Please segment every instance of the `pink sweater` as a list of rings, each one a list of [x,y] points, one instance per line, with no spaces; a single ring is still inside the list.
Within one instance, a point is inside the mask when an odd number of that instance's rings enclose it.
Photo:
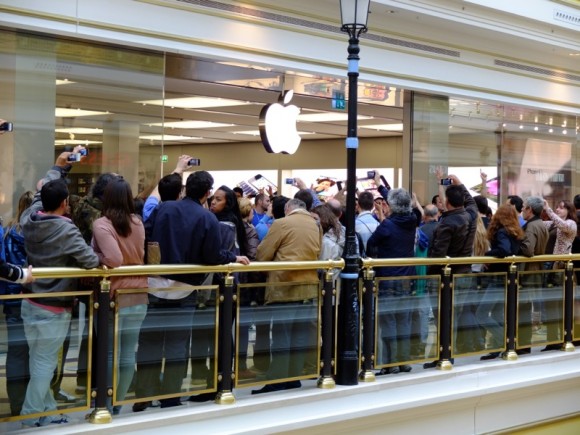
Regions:
[[[110,220],[104,216],[96,220],[93,225],[93,236],[92,245],[99,258],[101,264],[111,268],[128,265],[144,265],[144,248],[145,232],[142,222],[137,216],[132,215],[131,234],[127,237],[121,237],[115,230]],[[116,289],[139,289],[148,287],[147,276],[125,276],[111,278],[111,299]],[[147,292],[135,294],[124,294],[119,299],[119,308],[147,303],[148,299]]]

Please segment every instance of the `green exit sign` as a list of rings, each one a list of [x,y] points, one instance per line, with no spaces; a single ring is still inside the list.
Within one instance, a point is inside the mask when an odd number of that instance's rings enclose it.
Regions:
[[[344,92],[333,91],[332,106],[333,109],[345,110],[346,109],[346,105],[345,96]]]
[[[168,162],[168,155],[162,155],[161,157],[161,161],[164,163]]]

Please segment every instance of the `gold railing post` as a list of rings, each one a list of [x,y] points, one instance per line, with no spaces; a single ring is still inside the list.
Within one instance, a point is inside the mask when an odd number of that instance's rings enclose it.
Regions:
[[[508,276],[506,326],[506,333],[507,349],[502,354],[502,359],[510,361],[514,361],[519,359],[515,350],[516,342],[517,305],[518,298],[517,296],[518,284],[517,265],[513,263],[509,266]]]
[[[451,370],[453,366],[450,360],[451,358],[451,354],[452,320],[451,322],[453,300],[452,289],[452,277],[450,265],[445,265],[442,270],[441,277],[440,318],[439,341],[440,345],[439,352],[439,356],[437,364],[437,369],[442,370]]]
[[[93,391],[92,395],[95,399],[95,408],[88,417],[89,422],[95,424],[106,424],[112,422],[112,417],[107,405],[108,398],[112,396],[112,392],[108,385],[108,363],[109,341],[108,315],[110,304],[110,281],[104,276],[100,282],[100,289],[95,307],[97,314],[96,358],[96,365],[93,369],[96,373],[96,390]]]
[[[574,298],[574,272],[573,270],[574,266],[572,261],[567,261],[565,271],[564,306],[564,342],[562,350],[569,352],[573,352],[575,349],[573,342],[574,312],[573,314]]]
[[[333,372],[334,330],[333,301],[335,294],[335,289],[332,269],[328,269],[324,274],[324,279],[320,301],[322,305],[321,317],[321,333],[322,343],[320,367],[320,377],[317,382],[317,387],[324,389],[331,389],[335,387],[335,382],[332,376]]]
[[[233,336],[232,327],[234,319],[234,302],[233,297],[235,284],[233,275],[229,273],[225,276],[223,288],[220,289],[219,308],[219,315],[218,368],[218,391],[215,399],[215,403],[220,404],[234,404],[236,400],[232,390],[234,374],[232,370],[232,362],[234,357],[232,344],[233,340]]]
[[[376,333],[375,328],[375,297],[376,293],[375,278],[375,273],[373,269],[369,267],[364,269],[363,277],[362,314],[362,369],[359,375],[359,379],[364,382],[373,382],[376,380],[374,372],[375,354],[374,355]]]

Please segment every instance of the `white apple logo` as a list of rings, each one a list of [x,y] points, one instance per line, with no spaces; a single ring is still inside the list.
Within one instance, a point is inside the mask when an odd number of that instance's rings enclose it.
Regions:
[[[296,127],[297,118],[301,109],[294,105],[288,105],[293,96],[293,91],[289,90],[281,95],[278,103],[270,104],[263,107],[260,114],[260,123],[259,127],[261,139],[264,146],[269,153],[275,153],[294,154],[300,145],[301,139]]]

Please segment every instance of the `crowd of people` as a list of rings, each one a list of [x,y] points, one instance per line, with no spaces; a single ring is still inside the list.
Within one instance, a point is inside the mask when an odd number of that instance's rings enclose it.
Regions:
[[[17,217],[3,230],[0,269],[4,294],[56,294],[6,302],[4,308],[9,337],[6,367],[7,389],[12,414],[25,416],[57,410],[57,400],[70,400],[58,381],[71,323],[79,304],[62,292],[78,289],[97,289],[94,280],[34,279],[32,267],[115,267],[150,263],[212,265],[258,261],[299,261],[341,259],[345,243],[344,192],[323,199],[300,179],[294,180],[299,190],[292,199],[262,191],[254,198],[245,198],[242,189],[221,186],[214,191],[214,179],[207,171],[196,171],[181,181],[191,156],[180,156],[174,171],[161,179],[143,204],[135,199],[129,183],[120,174],[108,173],[100,175],[86,198],[70,196],[65,179],[72,166],[69,156],[80,152],[81,147],[62,153],[38,185],[37,193],[26,192],[20,199]],[[576,210],[580,197],[558,202],[554,211],[543,198],[511,196],[492,214],[484,194],[474,198],[456,176],[437,171],[440,193],[423,208],[413,193],[383,185],[379,172],[375,170],[376,193],[361,192],[357,194],[355,229],[360,256],[378,258],[495,256],[579,253]],[[216,304],[214,292],[195,291],[198,286],[223,284],[223,274],[183,274],[160,277],[126,276],[111,278],[110,298],[118,303],[116,400],[123,401],[134,382],[135,398],[166,397],[159,400],[161,407],[179,406],[183,380],[190,368],[193,376],[205,378],[210,389],[214,371],[215,330],[196,326],[196,319],[204,308]],[[317,371],[317,305],[319,275],[317,271],[278,270],[265,273],[235,273],[236,282],[263,284],[240,293],[239,304],[246,307],[267,306],[261,322],[240,318],[238,374],[252,377],[261,371],[264,380],[274,382],[252,391],[252,395],[300,387],[303,374]],[[438,303],[426,304],[428,293],[437,296],[439,291],[407,277],[440,274],[440,267],[378,267],[378,364],[385,366],[378,374],[409,372],[411,358],[425,358],[430,312],[438,318]],[[482,360],[497,358],[505,344],[502,277],[491,273],[507,271],[505,264],[452,265],[453,272],[462,276],[453,289],[457,297],[455,346],[461,353],[490,349]],[[533,272],[522,277],[519,310],[521,328],[518,338],[518,354],[530,352],[532,312],[540,312],[546,320],[558,318],[559,300],[541,300],[540,290],[558,285],[558,263],[542,264],[525,262],[525,271],[555,270],[547,282]],[[87,388],[86,366],[87,323],[79,355],[77,392]],[[22,425],[30,427],[67,422],[64,414],[25,418]],[[559,321],[546,322],[548,342],[562,341]],[[248,354],[250,325],[256,325],[252,366]],[[215,399],[215,392],[190,396],[193,403]],[[133,404],[135,413],[154,405],[149,399]],[[120,406],[109,406],[113,414],[120,413]],[[424,368],[436,367],[437,361],[426,363]],[[543,350],[557,349],[559,345],[551,344]],[[140,292],[122,292],[127,289],[144,289]],[[112,343],[108,363],[112,367]],[[112,332],[113,314],[108,321]]]

